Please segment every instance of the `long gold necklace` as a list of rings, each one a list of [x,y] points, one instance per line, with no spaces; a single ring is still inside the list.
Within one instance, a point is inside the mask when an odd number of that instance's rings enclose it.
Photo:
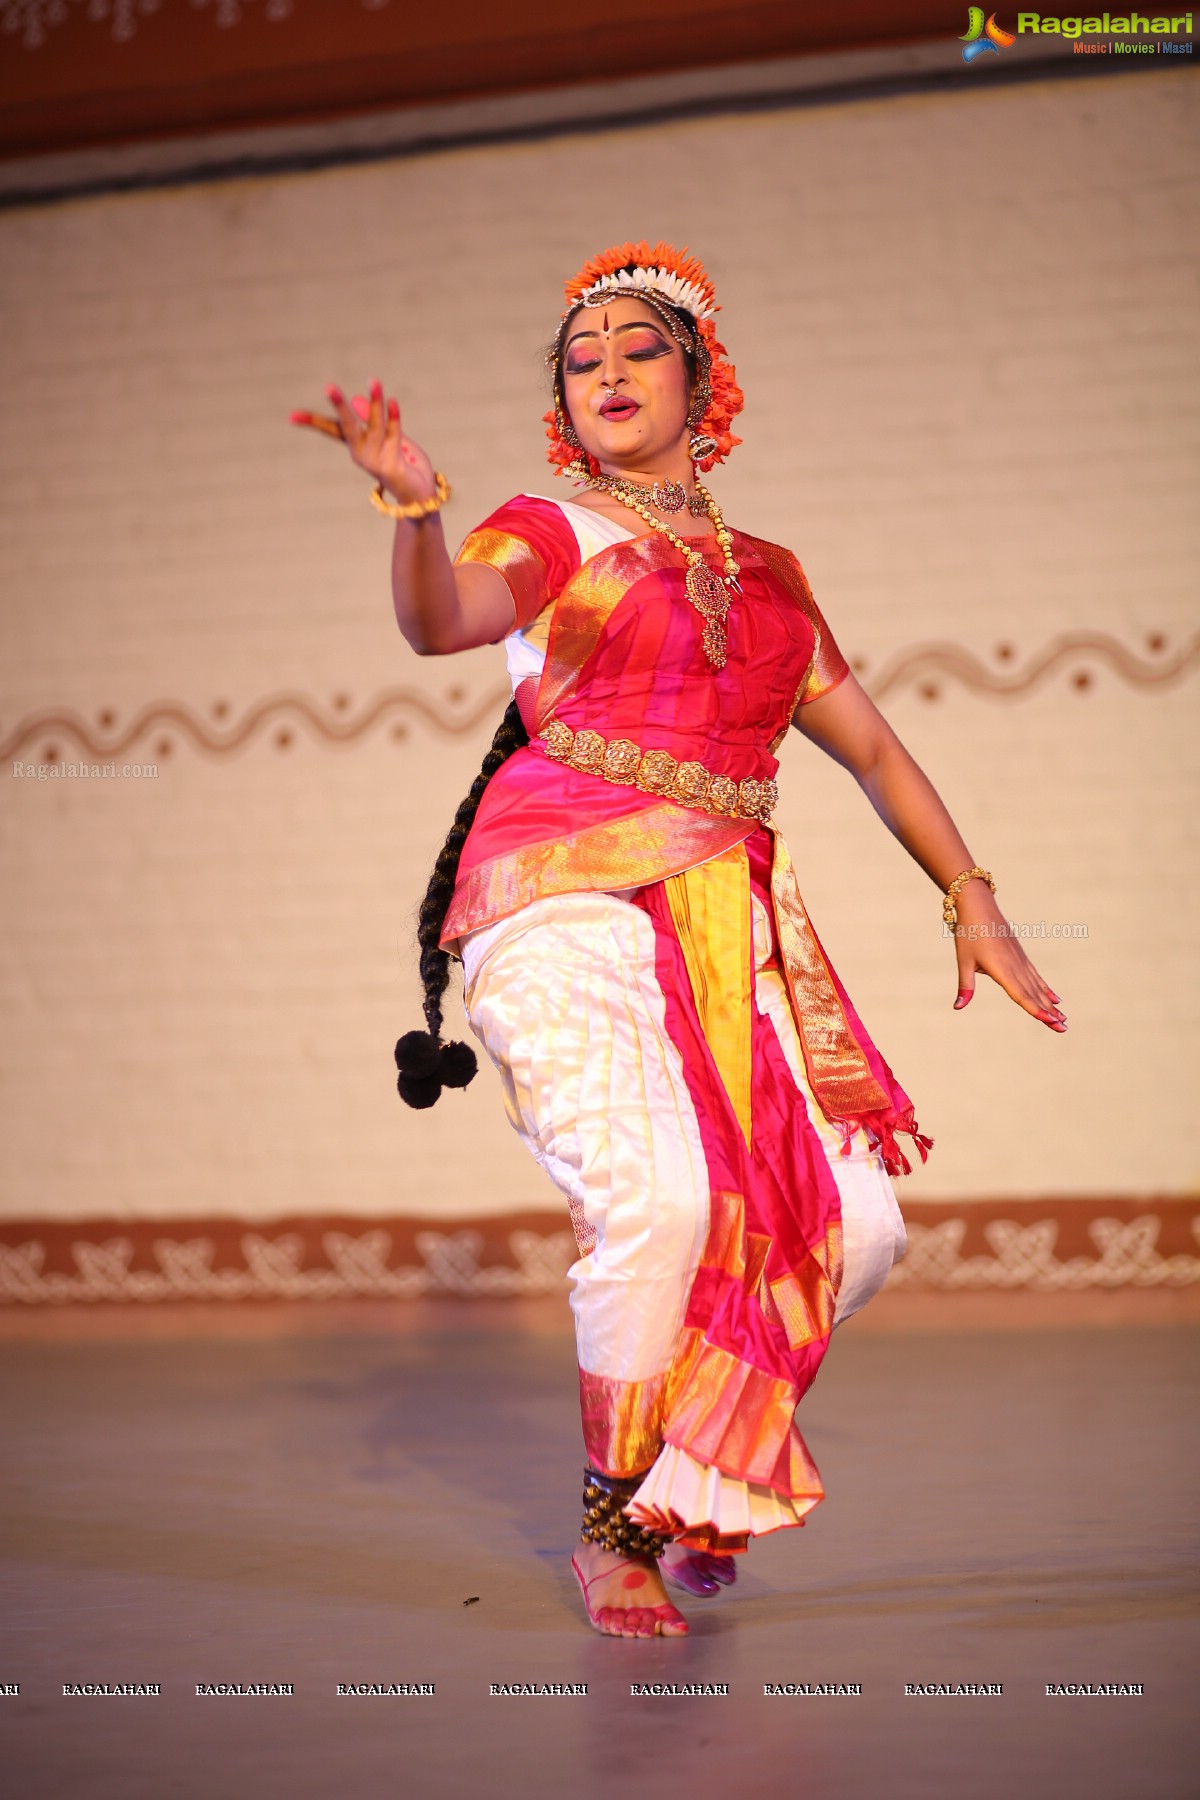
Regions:
[[[695,549],[651,513],[643,496],[658,496],[659,486],[650,489],[617,476],[589,476],[588,485],[602,488],[641,517],[653,529],[666,537],[686,560],[685,589],[688,599],[705,621],[701,645],[710,663],[718,670],[725,665],[727,653],[726,619],[734,592],[740,595],[739,566],[732,553],[732,537],[714,498],[700,482],[696,481],[696,493],[714,526],[716,543],[723,553],[725,574],[720,577],[706,562],[702,551]]]

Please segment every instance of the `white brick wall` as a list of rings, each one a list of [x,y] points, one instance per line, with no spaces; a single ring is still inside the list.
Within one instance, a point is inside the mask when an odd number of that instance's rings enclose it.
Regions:
[[[1056,81],[864,100],[64,205],[0,216],[0,567],[3,573],[0,738],[35,710],[135,713],[168,698],[209,716],[291,689],[353,715],[386,685],[475,701],[501,680],[499,651],[420,661],[396,633],[388,589],[389,533],[332,447],[288,428],[288,410],[377,373],[401,393],[408,424],[455,483],[446,531],[455,540],[511,491],[554,491],[542,454],[540,349],[554,328],[564,277],[603,244],[639,234],[691,244],[718,281],[721,329],[749,395],[741,448],[714,482],[732,522],[794,547],[844,648],[877,668],[905,647],[949,639],[988,661],[1003,640],[1020,668],[1065,630],[1103,630],[1148,662],[1147,633],[1177,641],[1195,619],[1195,112],[1185,74]],[[491,732],[442,737],[414,718],[403,742],[377,731],[340,749],[298,727],[285,751],[265,732],[234,755],[207,756],[169,727],[127,754],[161,764],[155,781],[3,781],[0,1094],[5,1215],[474,1211],[559,1203],[505,1125],[490,1075],[421,1116],[392,1093],[390,1044],[417,1016],[410,920],[430,859]],[[938,1145],[910,1197],[1185,1191],[1197,1181],[1186,1075],[1195,1062],[1188,919],[1196,869],[1194,683],[1137,689],[1102,668],[1083,693],[1061,672],[1019,699],[997,700],[944,682],[937,702],[902,691],[884,709],[942,792],[1013,918],[1086,922],[1090,938],[1034,951],[1071,1015],[1067,1037],[1052,1037],[985,984],[967,1015],[953,1014],[954,964],[934,889],[886,834],[848,777],[796,738],[785,753],[783,818],[808,903],[836,966]]]

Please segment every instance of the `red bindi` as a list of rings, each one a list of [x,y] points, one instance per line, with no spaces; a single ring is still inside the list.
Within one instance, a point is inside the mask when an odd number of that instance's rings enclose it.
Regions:
[[[609,332],[609,324],[607,310],[603,317],[603,329],[606,334]]]

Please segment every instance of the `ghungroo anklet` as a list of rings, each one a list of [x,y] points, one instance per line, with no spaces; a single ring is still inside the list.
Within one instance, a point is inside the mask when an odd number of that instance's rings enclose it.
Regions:
[[[641,1475],[628,1478],[615,1477],[584,1467],[582,1540],[619,1553],[661,1557],[669,1540],[634,1523],[622,1510],[645,1478]]]

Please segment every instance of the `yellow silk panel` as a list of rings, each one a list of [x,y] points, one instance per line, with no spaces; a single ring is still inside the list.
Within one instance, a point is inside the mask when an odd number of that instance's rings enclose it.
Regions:
[[[748,1146],[751,1138],[751,983],[752,977],[750,888],[748,858],[744,843],[738,843],[705,862],[668,878],[663,885],[684,957],[701,1026]]]

